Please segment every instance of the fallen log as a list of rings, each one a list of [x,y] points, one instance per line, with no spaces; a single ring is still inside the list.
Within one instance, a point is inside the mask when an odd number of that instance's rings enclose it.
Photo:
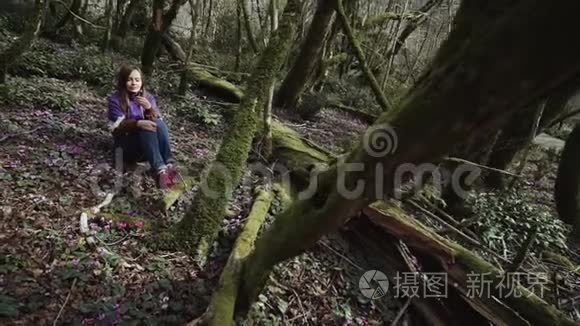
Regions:
[[[497,268],[459,244],[452,242],[436,234],[390,201],[391,202],[377,202],[363,210],[372,223],[388,233],[398,237],[404,237],[409,246],[440,262],[439,272],[445,272],[449,280],[448,284],[464,293],[469,293],[469,275],[489,275],[489,297],[473,298],[464,295],[465,299],[477,310],[496,324],[513,325],[577,325],[554,307],[527,289],[516,282],[504,286],[514,293],[520,293],[503,298],[501,291],[501,284],[508,276]],[[431,239],[431,241],[425,241],[425,237]]]
[[[256,189],[257,195],[244,227],[237,239],[227,262],[221,274],[218,287],[213,294],[211,301],[205,313],[199,318],[189,323],[188,326],[199,325],[232,325],[233,323],[235,304],[240,281],[243,262],[253,249],[255,239],[267,214],[274,195],[269,189],[260,187]]]
[[[185,62],[187,57],[185,53],[179,43],[172,38],[168,33],[164,33],[161,38],[161,41],[163,45],[172,58],[179,61]]]
[[[206,89],[210,92],[224,99],[235,103],[239,103],[244,94],[240,88],[226,80],[217,77],[208,71],[198,67],[190,67],[185,74],[189,82],[194,82],[200,89]]]

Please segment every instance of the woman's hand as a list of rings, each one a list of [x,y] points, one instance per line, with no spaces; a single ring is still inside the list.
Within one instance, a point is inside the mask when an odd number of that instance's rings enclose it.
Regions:
[[[157,126],[155,122],[148,120],[138,120],[137,122],[137,126],[142,129],[149,131],[155,132]]]
[[[151,104],[146,97],[142,96],[136,96],[136,100],[145,110],[149,110],[152,109],[152,105]]]

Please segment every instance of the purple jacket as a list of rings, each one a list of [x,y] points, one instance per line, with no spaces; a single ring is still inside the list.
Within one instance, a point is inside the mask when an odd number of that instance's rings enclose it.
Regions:
[[[144,119],[144,110],[132,95],[129,97],[128,116],[126,116],[120,104],[121,99],[119,94],[120,93],[116,92],[108,98],[108,119],[112,122],[116,122],[119,118],[123,117],[126,119],[140,120]],[[147,99],[151,104],[153,109],[159,117],[161,117],[156,101],[155,97],[151,94],[147,94]]]

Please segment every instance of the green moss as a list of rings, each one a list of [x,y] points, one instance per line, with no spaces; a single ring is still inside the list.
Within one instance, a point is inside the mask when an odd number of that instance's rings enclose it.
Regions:
[[[332,160],[333,158],[332,154],[316,144],[305,139],[292,129],[283,125],[283,124],[278,121],[273,121],[272,124],[274,151],[286,151],[288,150],[296,152],[294,155],[298,153],[304,154],[319,162],[327,162]]]
[[[451,249],[455,254],[455,264],[459,265],[464,277],[468,273],[478,273],[476,274],[490,273],[490,279],[492,282],[490,289],[494,296],[503,300],[512,308],[516,310],[523,318],[535,325],[576,325],[568,319],[558,310],[522,286],[517,286],[517,291],[523,295],[520,297],[513,295],[502,298],[496,291],[500,282],[502,281],[503,275],[501,271],[474,253],[461,246],[442,237],[431,231],[406,213],[391,201],[387,202],[373,203],[372,208],[377,207],[389,217],[394,218],[403,223],[419,229],[421,233],[426,233],[429,237],[438,242],[444,247]],[[445,267],[452,277],[458,277],[457,269],[453,268],[453,263]],[[491,298],[483,298],[483,301],[489,301],[491,305],[495,304]],[[465,279],[453,279],[459,282],[465,282]]]
[[[248,255],[252,252],[255,239],[268,212],[273,196],[269,189],[260,188],[256,199],[249,214],[247,221],[241,233],[238,237],[227,263],[220,277],[218,288],[214,293],[208,310],[207,317],[210,321],[209,324],[219,326],[233,324],[234,311],[237,298],[237,294],[240,282],[243,263]]]
[[[244,167],[246,163],[254,135],[257,130],[261,115],[262,104],[268,94],[268,90],[277,72],[282,66],[295,31],[300,6],[294,1],[289,1],[282,17],[279,29],[274,32],[268,46],[264,51],[248,81],[246,95],[242,99],[232,123],[223,140],[215,160],[211,165],[206,179],[208,187],[198,193],[191,208],[187,212],[184,218],[176,226],[175,231],[176,239],[183,244],[185,250],[197,256],[198,260],[203,262],[208,249],[216,237],[232,192],[239,182]]]
[[[206,70],[197,67],[193,67],[188,70],[187,77],[188,80],[197,83],[198,85],[206,88],[217,93],[218,94],[223,96],[227,99],[231,100],[235,102],[240,102],[244,94],[243,90],[228,81],[215,76]]]
[[[192,187],[194,183],[194,178],[190,176],[186,176],[181,180],[179,180],[178,184],[173,187],[167,192],[164,194],[162,202],[163,202],[163,209],[168,210],[179,198],[187,189]]]

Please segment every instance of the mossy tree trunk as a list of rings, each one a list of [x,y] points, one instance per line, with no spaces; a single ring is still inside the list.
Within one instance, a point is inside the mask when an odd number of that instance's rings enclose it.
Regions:
[[[264,110],[264,124],[263,128],[262,151],[262,156],[268,160],[272,157],[272,110],[275,86],[275,80],[273,80],[269,88],[268,97],[265,103]],[[270,30],[272,34],[278,27],[278,11],[277,7],[278,5],[276,0],[271,0],[269,6],[270,26]]]
[[[257,43],[256,42],[250,18],[250,14],[248,6],[248,0],[237,0],[241,2],[240,4],[242,9],[244,22],[244,25],[246,32],[247,37],[250,44],[254,53],[258,53],[259,52]]]
[[[560,158],[555,186],[555,200],[558,213],[561,220],[573,226],[575,236],[580,235],[580,125],[576,125],[571,134],[569,135]]]
[[[48,4],[48,0],[36,0],[33,11],[27,22],[25,30],[22,36],[15,41],[6,49],[0,53],[0,84],[6,83],[6,77],[8,65],[14,63],[21,55],[29,49],[39,33]]]
[[[358,41],[355,37],[343,7],[342,2],[344,0],[333,0],[338,17],[337,18],[341,23],[344,31],[347,36],[366,78],[378,103],[384,112],[390,108],[390,104],[380,87],[378,82],[367,64],[363,51]]]
[[[267,96],[269,86],[282,65],[294,36],[296,28],[296,22],[301,6],[300,0],[289,0],[282,15],[279,28],[272,34],[268,46],[263,52],[254,70],[247,83],[246,96],[243,97],[229,130],[223,140],[215,160],[211,165],[205,179],[207,186],[204,191],[200,190],[190,208],[175,229],[175,234],[178,244],[197,257],[202,264],[205,260],[207,253],[217,234],[233,190],[238,184],[247,159],[253,138],[261,120],[263,106]]]
[[[243,3],[240,1],[238,1],[236,7],[236,17],[237,21],[236,30],[236,42],[237,40],[236,47],[237,45],[236,52],[236,57],[234,69],[235,72],[239,72],[241,63],[243,38],[242,35],[242,7]]]
[[[382,114],[372,127],[374,131],[388,132],[389,125],[396,132],[397,144],[395,153],[380,155],[364,150],[368,147],[362,138],[358,147],[319,175],[318,187],[311,196],[298,200],[278,217],[273,224],[256,242],[256,248],[245,265],[239,308],[243,312],[256,299],[274,265],[303,252],[312,246],[322,235],[335,230],[349,218],[380,196],[393,194],[398,176],[397,172],[402,164],[421,164],[436,160],[450,151],[454,145],[473,137],[479,137],[490,128],[496,128],[511,114],[529,105],[531,94],[539,98],[545,97],[554,88],[571,79],[580,72],[580,47],[568,45],[573,36],[575,16],[580,9],[580,2],[572,0],[562,1],[556,6],[543,0],[521,0],[492,20],[486,19],[484,14],[476,15],[486,32],[473,37],[466,31],[452,32],[441,49],[456,49],[445,57],[439,52],[436,66],[427,70],[396,108]],[[345,188],[352,191],[363,181],[362,194],[350,196],[345,193]],[[357,163],[356,171],[345,173],[345,163]],[[385,193],[375,193],[377,184],[383,184]],[[464,19],[465,10],[460,9],[456,21]],[[377,175],[375,171],[379,163],[383,173]],[[337,180],[344,180],[344,187],[337,187]],[[551,55],[555,51],[559,53],[558,58]]]
[[[319,56],[333,19],[334,11],[331,1],[325,0],[318,0],[317,7],[306,37],[302,45],[299,53],[290,70],[281,85],[276,96],[278,107],[295,108],[299,98],[307,83],[308,79],[318,60]]]
[[[162,41],[162,36],[169,28],[176,16],[179,9],[187,0],[173,0],[170,7],[166,13],[163,12],[165,0],[153,0],[153,9],[152,18],[144,44],[141,56],[141,67],[145,75],[150,75],[153,71],[153,65]]]

